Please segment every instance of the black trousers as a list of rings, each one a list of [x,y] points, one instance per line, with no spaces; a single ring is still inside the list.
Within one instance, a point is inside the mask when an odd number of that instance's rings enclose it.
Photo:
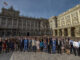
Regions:
[[[2,47],[0,47],[0,54],[2,51]]]
[[[75,56],[78,55],[79,49],[79,48],[74,47],[74,50],[73,48]]]
[[[43,51],[43,47],[40,47],[40,50]]]
[[[79,46],[78,54],[80,57],[80,48]]]
[[[71,46],[70,48],[70,52],[72,55],[73,51],[73,46]]]
[[[57,50],[59,51],[57,52],[61,54],[61,46],[58,46]]]
[[[21,46],[20,47],[20,51],[23,51],[23,48],[25,47]]]
[[[33,52],[36,52],[36,46],[33,46]]]
[[[49,44],[48,47],[48,53],[51,53],[51,48]]]

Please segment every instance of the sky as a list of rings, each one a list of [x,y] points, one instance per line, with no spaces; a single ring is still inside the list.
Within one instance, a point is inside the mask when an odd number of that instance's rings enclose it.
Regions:
[[[9,8],[11,6],[13,6],[15,10],[19,10],[20,11],[20,15],[25,16],[39,18],[50,18],[52,16],[57,16],[62,13],[75,6],[78,4],[80,4],[80,0],[0,0],[0,12],[2,7]],[[8,3],[8,6],[5,6],[3,3],[4,1]]]

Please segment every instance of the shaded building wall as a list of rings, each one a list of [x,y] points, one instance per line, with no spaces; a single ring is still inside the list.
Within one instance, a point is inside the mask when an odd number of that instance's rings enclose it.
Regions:
[[[12,6],[11,8],[8,9],[2,8],[2,12],[0,14],[0,36],[39,36],[46,35],[50,35],[50,32],[48,24],[49,26],[49,24],[47,19],[41,18],[36,18],[21,16],[19,15],[19,11],[14,10]]]

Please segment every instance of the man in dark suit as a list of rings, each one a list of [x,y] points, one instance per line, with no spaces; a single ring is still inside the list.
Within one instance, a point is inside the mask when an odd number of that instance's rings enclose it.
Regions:
[[[57,47],[58,53],[62,54],[61,53],[61,49],[62,45],[61,39],[58,39],[56,43],[57,43]]]

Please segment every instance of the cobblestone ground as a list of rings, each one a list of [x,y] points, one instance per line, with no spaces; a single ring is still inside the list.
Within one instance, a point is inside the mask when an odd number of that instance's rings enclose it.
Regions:
[[[78,56],[71,55],[63,54],[50,54],[42,52],[36,52],[38,53],[30,52],[14,52],[11,57],[10,60],[80,60],[80,57]]]

